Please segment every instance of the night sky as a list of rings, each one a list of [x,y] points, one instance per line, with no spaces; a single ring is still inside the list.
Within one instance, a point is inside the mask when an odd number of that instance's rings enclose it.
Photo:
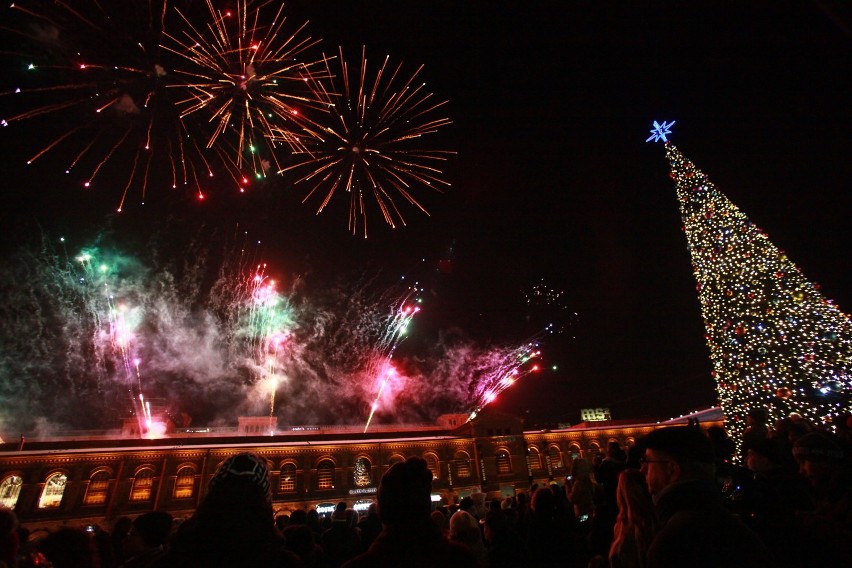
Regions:
[[[662,144],[645,143],[653,120],[677,120],[670,139],[846,313],[852,305],[849,226],[852,134],[852,9],[845,1],[545,2],[305,0],[285,3],[288,22],[308,22],[307,33],[322,40],[320,51],[357,54],[364,44],[371,62],[388,55],[412,69],[423,63],[422,77],[438,99],[447,101],[453,124],[435,136],[438,143],[457,152],[444,171],[452,187],[443,194],[419,193],[430,215],[403,208],[408,225],[391,231],[374,212],[367,241],[347,232],[345,206],[314,215],[284,179],[240,196],[214,191],[202,205],[191,197],[151,188],[143,208],[132,194],[120,216],[113,215],[118,193],[108,189],[85,192],[46,165],[32,173],[23,165],[23,141],[40,134],[25,124],[1,130],[3,253],[7,254],[28,238],[20,233],[37,226],[55,233],[84,233],[103,226],[129,240],[158,224],[241,227],[262,242],[266,256],[293,273],[322,276],[360,270],[410,275],[425,284],[428,300],[408,350],[427,343],[443,330],[457,328],[483,342],[522,341],[553,319],[567,324],[565,332],[547,338],[543,360],[558,367],[523,379],[493,404],[498,409],[526,415],[529,424],[580,422],[580,408],[609,407],[614,418],[665,418],[716,404],[690,260]],[[541,281],[563,293],[560,306],[529,308],[522,294]],[[17,57],[5,55],[4,70],[17,65]]]

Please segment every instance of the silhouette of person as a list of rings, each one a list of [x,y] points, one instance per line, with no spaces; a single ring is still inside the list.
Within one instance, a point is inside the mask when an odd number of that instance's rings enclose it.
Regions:
[[[710,440],[699,428],[692,426],[674,426],[654,430],[639,442],[644,449],[642,469],[660,521],[660,529],[652,541],[648,551],[648,566],[652,568],[675,566],[739,566],[755,568],[769,565],[768,553],[762,541],[740,520],[726,509],[721,492],[715,481],[715,454]]]
[[[476,567],[476,559],[464,546],[448,541],[431,519],[431,486],[433,475],[422,458],[410,457],[404,462],[394,464],[382,477],[378,491],[377,506],[379,517],[383,524],[383,530],[367,551],[344,564],[345,568],[380,567],[406,567],[425,568],[434,566],[468,568]]]

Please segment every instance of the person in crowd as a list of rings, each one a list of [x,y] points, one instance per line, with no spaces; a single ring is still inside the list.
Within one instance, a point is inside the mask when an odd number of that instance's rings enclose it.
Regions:
[[[573,532],[570,522],[565,516],[559,514],[557,506],[557,499],[553,491],[548,487],[539,487],[533,495],[531,502],[531,512],[526,535],[528,565],[542,567],[573,565],[570,560],[580,552],[576,550],[576,541],[572,538]]]
[[[595,513],[595,507],[596,483],[591,474],[592,470],[590,462],[584,458],[578,458],[572,463],[571,472],[572,478],[568,498],[573,507],[575,516],[583,529],[583,531],[587,533],[593,517]]]
[[[489,511],[485,517],[483,527],[483,536],[486,544],[487,556],[487,564],[489,568],[514,568],[526,565],[527,555],[525,541],[505,516]]]
[[[5,507],[0,507],[0,568],[11,568],[17,566],[18,555],[20,546],[18,529],[19,525],[17,517],[13,511]]]
[[[219,566],[261,568],[267,566],[295,566],[297,562],[295,556],[286,551],[275,529],[271,500],[269,471],[265,460],[249,452],[243,452],[226,459],[217,470],[210,482],[207,493],[192,517],[181,524],[171,539],[168,550],[157,564],[157,568],[185,568]]]
[[[470,514],[464,511],[457,511],[449,520],[449,540],[462,544],[476,557],[476,566],[483,568],[487,567],[487,552],[482,537],[482,533],[478,521]]]
[[[64,527],[50,533],[38,542],[37,547],[47,560],[52,568],[98,568],[100,565],[95,544],[91,533],[81,528]]]
[[[112,552],[111,556],[118,565],[124,562],[128,558],[124,548],[130,531],[132,527],[132,521],[131,517],[125,516],[119,516],[112,525],[112,529],[110,532],[110,539]]]
[[[343,565],[347,568],[377,567],[419,567],[470,568],[476,565],[476,559],[464,546],[448,541],[431,520],[431,486],[433,475],[422,458],[410,457],[404,462],[395,463],[381,478],[377,496],[379,517],[383,524],[383,530],[375,540],[369,550]]]
[[[675,566],[715,566],[760,568],[769,565],[769,556],[765,546],[755,533],[725,507],[720,490],[715,481],[715,456],[710,439],[696,426],[672,426],[654,430],[640,441],[644,451],[641,470],[644,475],[660,521],[660,528],[648,548],[648,566],[652,568]]]
[[[174,517],[170,513],[163,511],[152,511],[141,515],[134,519],[125,546],[129,559],[121,565],[121,568],[147,568],[155,566],[157,561],[165,554],[166,544],[170,536]]]
[[[590,550],[593,555],[604,554],[609,550],[613,535],[613,529],[618,511],[616,497],[619,475],[627,467],[626,460],[626,453],[617,441],[610,441],[607,446],[606,454],[594,474],[594,479],[599,484],[600,501],[596,506],[589,536],[589,542]]]
[[[656,511],[644,477],[641,472],[635,469],[626,469],[619,473],[616,496],[617,508],[617,518],[613,530],[613,539],[608,554],[610,568],[645,568],[647,564],[647,554],[652,540],[658,529],[659,523]]]
[[[375,503],[371,503],[368,507],[367,511],[364,517],[360,519],[357,525],[360,531],[363,550],[367,550],[371,545],[382,529],[381,522],[378,515],[377,508]]]
[[[360,532],[357,526],[357,511],[347,508],[346,502],[339,502],[332,514],[330,527],[322,533],[320,544],[324,550],[325,556],[330,567],[338,567],[361,552],[361,539]]]
[[[279,532],[283,534],[283,531],[290,522],[290,518],[289,514],[282,513],[275,516],[275,524],[276,528]]]
[[[814,430],[796,439],[792,452],[799,466],[799,473],[808,483],[814,507],[812,511],[800,512],[799,517],[803,530],[816,545],[811,558],[815,565],[843,565],[852,566],[852,468],[850,464],[850,449],[841,438],[825,430]]]
[[[295,555],[298,559],[300,568],[326,568],[326,564],[324,552],[321,547],[315,540],[313,532],[307,524],[291,522],[282,532],[285,542],[286,550]]]
[[[443,535],[448,539],[450,535],[450,517],[440,510],[436,509],[431,513],[430,517],[432,521],[441,531]]]
[[[770,437],[770,430],[768,424],[769,417],[766,409],[759,407],[748,409],[746,416],[746,427],[742,435],[741,456],[745,457],[749,448],[767,438]]]

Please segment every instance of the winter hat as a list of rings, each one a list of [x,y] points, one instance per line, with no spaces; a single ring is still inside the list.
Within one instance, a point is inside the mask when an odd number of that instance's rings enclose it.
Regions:
[[[795,443],[792,451],[795,458],[799,461],[842,461],[845,455],[844,449],[839,440],[833,435],[827,431],[815,430],[804,435],[798,438]]]
[[[391,524],[403,521],[417,521],[429,518],[431,510],[431,487],[433,476],[426,463],[421,457],[410,457],[406,461],[394,464],[382,477],[377,496],[379,515],[384,523]]]
[[[675,458],[707,463],[715,463],[715,455],[711,440],[699,429],[692,426],[674,426],[661,428],[653,431],[644,437],[641,441],[642,448],[663,452]]]
[[[479,522],[470,513],[460,510],[453,514],[449,521],[449,526],[451,535],[458,536],[470,531],[479,531]]]
[[[251,453],[239,453],[225,460],[211,479],[208,491],[209,494],[234,490],[238,488],[260,492],[269,503],[271,498],[269,472],[266,461]]]

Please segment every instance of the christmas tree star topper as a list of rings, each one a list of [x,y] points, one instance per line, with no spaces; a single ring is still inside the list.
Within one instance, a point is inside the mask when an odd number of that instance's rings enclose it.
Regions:
[[[665,120],[661,124],[654,120],[653,124],[654,128],[650,131],[652,135],[645,141],[648,142],[652,141],[657,142],[661,140],[664,142],[668,141],[666,137],[667,135],[671,134],[671,128],[675,123],[677,121],[672,121],[668,124]]]

